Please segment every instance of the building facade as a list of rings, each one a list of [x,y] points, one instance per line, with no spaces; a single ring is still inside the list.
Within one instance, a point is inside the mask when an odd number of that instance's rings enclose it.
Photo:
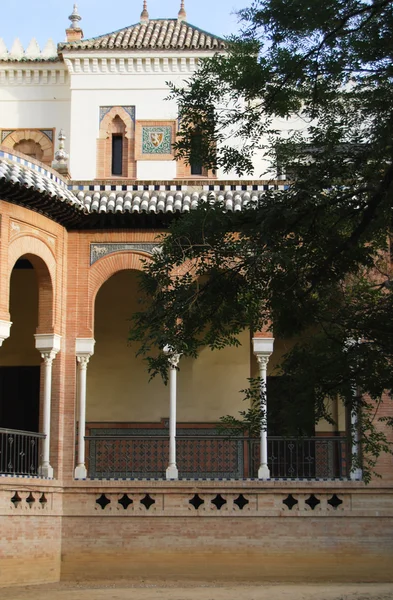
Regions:
[[[196,360],[169,353],[170,387],[157,380],[151,382],[134,345],[128,343],[129,318],[139,308],[138,273],[159,245],[159,239],[174,213],[188,213],[204,198],[224,200],[227,211],[234,211],[269,188],[280,189],[286,181],[241,178],[205,170],[197,161],[190,165],[175,160],[172,147],[179,124],[176,104],[166,100],[168,79],[178,84],[190,77],[201,59],[226,50],[224,40],[188,24],[183,1],[175,19],[150,19],[145,1],[139,24],[85,41],[75,6],[65,44],[50,43],[41,51],[34,39],[25,51],[17,40],[9,51],[0,43],[0,409],[0,518],[3,535],[0,544],[0,585],[56,581],[61,578],[196,577],[238,579],[389,580],[392,563],[392,457],[385,456],[377,467],[383,478],[365,487],[360,472],[352,472],[347,432],[352,420],[338,401],[332,408],[336,424],[318,423],[301,442],[283,439],[273,410],[280,397],[276,367],[291,343],[272,339],[271,333],[244,331],[240,347],[211,352],[207,347]],[[248,377],[260,375],[268,383],[268,427],[259,440],[221,436],[215,427],[221,416],[244,409],[239,390],[246,388]],[[255,174],[266,169],[257,156]]]

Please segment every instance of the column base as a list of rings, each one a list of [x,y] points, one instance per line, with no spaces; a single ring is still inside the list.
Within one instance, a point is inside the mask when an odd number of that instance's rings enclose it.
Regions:
[[[356,469],[350,473],[350,480],[357,481],[355,480],[360,480],[360,482],[363,478],[363,474],[361,469],[359,468]]]
[[[84,464],[80,464],[75,468],[74,477],[76,479],[86,479],[87,477],[87,470]]]
[[[270,479],[270,471],[267,465],[261,465],[258,470],[258,479]]]
[[[177,480],[178,478],[178,469],[176,465],[170,465],[166,470],[166,480],[173,479]]]
[[[54,475],[54,471],[50,464],[46,464],[48,465],[41,465],[38,470],[38,474],[42,477],[45,478],[53,479]]]

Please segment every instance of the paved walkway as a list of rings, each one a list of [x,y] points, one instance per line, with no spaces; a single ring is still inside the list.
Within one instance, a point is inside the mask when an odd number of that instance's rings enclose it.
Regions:
[[[193,583],[187,584],[176,582],[142,583],[123,582],[92,585],[83,583],[70,584],[66,583],[48,585],[4,588],[0,589],[0,600],[393,600],[393,584],[284,584],[237,585],[233,586],[217,583]]]

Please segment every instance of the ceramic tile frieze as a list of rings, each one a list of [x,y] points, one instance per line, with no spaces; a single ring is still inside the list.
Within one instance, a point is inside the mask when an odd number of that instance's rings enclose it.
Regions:
[[[121,251],[141,251],[149,254],[153,254],[155,249],[159,247],[159,245],[154,243],[125,243],[121,244],[117,243],[95,243],[90,245],[90,263],[91,265],[101,258],[110,254]]]

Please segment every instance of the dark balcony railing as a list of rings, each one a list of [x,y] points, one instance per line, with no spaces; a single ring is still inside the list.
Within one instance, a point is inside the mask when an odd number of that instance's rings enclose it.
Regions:
[[[41,453],[40,449],[41,445],[41,440],[45,438],[44,434],[0,428],[0,473],[10,475],[23,475],[34,476],[38,475],[38,471]]]
[[[177,462],[180,478],[240,478],[257,477],[259,462],[260,443],[258,439],[243,437],[180,435],[176,437],[177,451]],[[93,478],[163,478],[168,464],[169,441],[167,436],[150,436],[122,435],[104,436],[97,435],[86,437],[88,445],[88,475]],[[345,478],[349,476],[347,441],[346,437],[321,437],[294,439],[271,437],[268,440],[268,462],[272,478]]]

